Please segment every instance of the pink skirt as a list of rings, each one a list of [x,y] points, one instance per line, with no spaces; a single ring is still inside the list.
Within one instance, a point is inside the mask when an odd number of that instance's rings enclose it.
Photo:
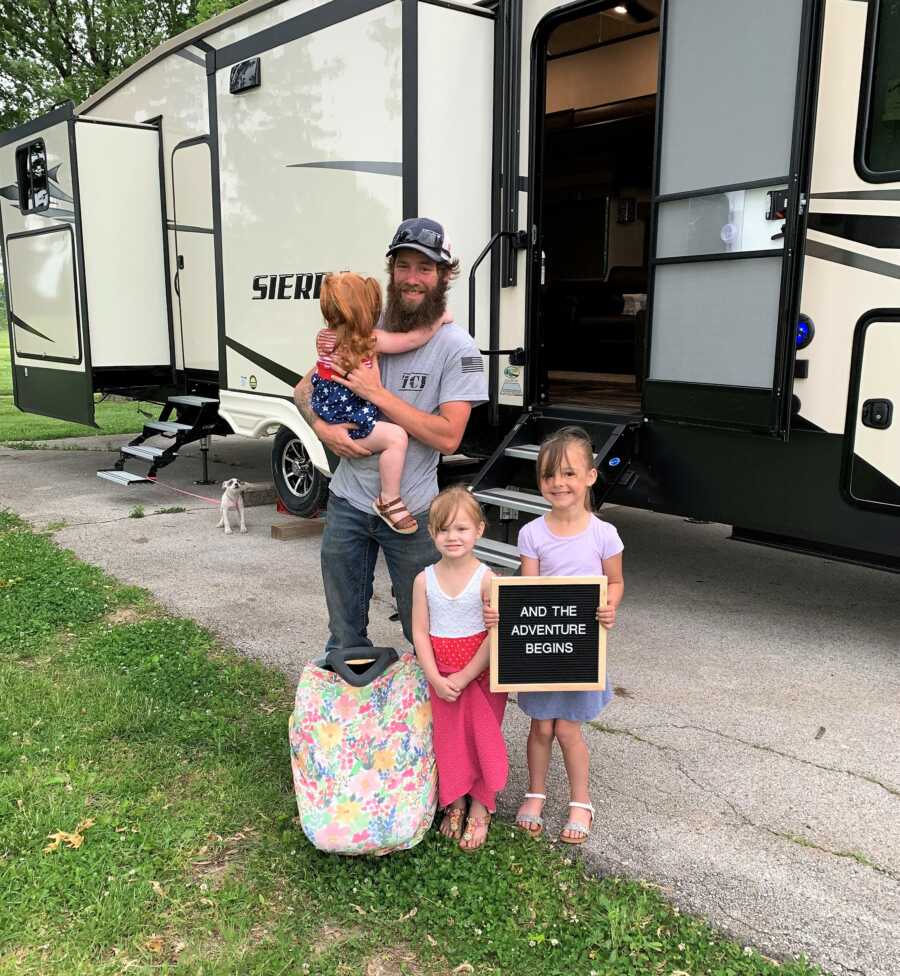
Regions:
[[[507,697],[506,693],[491,693],[489,685],[488,669],[468,684],[456,702],[443,701],[429,685],[433,718],[433,739],[438,775],[439,804],[445,807],[466,794],[480,802],[492,813],[495,809],[495,795],[505,786],[508,773],[508,757],[501,728]],[[486,631],[462,638],[430,637],[440,675],[448,676],[462,669],[472,658],[486,637]]]

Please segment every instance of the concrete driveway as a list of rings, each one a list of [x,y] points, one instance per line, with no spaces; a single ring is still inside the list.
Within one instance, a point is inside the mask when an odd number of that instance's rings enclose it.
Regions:
[[[685,910],[696,911],[744,942],[780,958],[804,953],[831,972],[897,976],[900,967],[900,576],[732,542],[727,526],[701,525],[619,507],[605,511],[625,540],[626,598],[609,647],[610,672],[618,697],[588,732],[598,821],[584,853],[594,867],[652,881]],[[289,520],[267,506],[248,509],[249,535],[223,535],[214,504],[157,485],[121,489],[94,476],[113,459],[106,449],[124,438],[100,438],[34,452],[0,448],[0,507],[8,507],[38,526],[66,522],[54,535],[59,543],[124,581],[145,586],[170,610],[197,619],[242,652],[296,677],[304,662],[320,653],[328,628],[320,578],[318,534],[286,542],[269,538],[272,522]],[[269,444],[236,439],[215,442],[212,477],[269,481]],[[524,747],[528,720],[512,705],[505,721],[512,771],[500,812],[510,817],[526,785]],[[370,631],[376,643],[399,643],[386,575],[379,565]],[[217,499],[216,489],[193,486],[201,468],[196,453],[187,452],[160,476],[172,486]],[[557,760],[547,810],[551,837],[565,816],[565,778]],[[169,505],[188,509],[181,514],[152,514]],[[128,518],[136,504],[143,504],[147,518]]]

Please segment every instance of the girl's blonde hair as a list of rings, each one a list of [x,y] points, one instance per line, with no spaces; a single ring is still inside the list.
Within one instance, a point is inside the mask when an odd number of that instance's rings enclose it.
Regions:
[[[339,353],[340,361],[348,372],[356,368],[362,360],[371,356],[375,349],[375,337],[371,334],[381,314],[382,298],[380,284],[372,277],[365,278],[351,271],[326,275],[321,286],[320,297],[320,308],[326,323],[337,332],[335,351]]]
[[[458,485],[449,487],[440,492],[433,500],[429,509],[428,522],[429,531],[433,535],[442,530],[449,524],[460,509],[472,518],[476,525],[486,522],[481,506],[469,490]]]
[[[570,447],[580,451],[589,470],[595,468],[593,447],[587,432],[578,426],[568,426],[560,429],[545,439],[540,446],[536,466],[537,479],[539,484],[545,479],[553,476],[564,465]],[[590,487],[585,498],[585,505],[588,510],[593,511]]]

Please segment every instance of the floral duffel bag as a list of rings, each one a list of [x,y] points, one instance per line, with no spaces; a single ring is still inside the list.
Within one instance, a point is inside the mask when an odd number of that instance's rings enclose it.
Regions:
[[[432,744],[432,719],[427,680],[413,655],[399,656],[393,648],[356,648],[330,652],[323,660],[307,665],[301,674],[289,727],[293,778],[301,826],[312,845],[323,851],[348,855],[383,854],[416,846],[431,825],[436,807],[437,776]]]

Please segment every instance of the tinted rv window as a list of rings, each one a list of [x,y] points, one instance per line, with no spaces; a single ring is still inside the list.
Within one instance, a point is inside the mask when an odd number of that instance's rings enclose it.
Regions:
[[[16,167],[20,209],[22,213],[43,211],[50,207],[46,151],[43,139],[16,148]]]
[[[871,16],[875,17],[875,24],[870,26],[870,71],[865,121],[863,164],[863,176],[881,181],[900,177],[900,0],[875,0]]]

